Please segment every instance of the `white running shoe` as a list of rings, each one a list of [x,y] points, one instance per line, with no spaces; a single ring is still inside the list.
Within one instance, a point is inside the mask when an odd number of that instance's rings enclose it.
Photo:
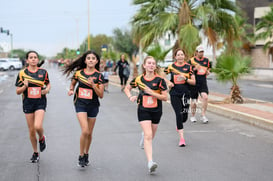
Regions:
[[[141,137],[141,139],[139,145],[141,149],[144,149],[144,132],[142,132]]]
[[[150,161],[149,160],[148,165],[149,173],[151,173],[155,172],[155,171],[158,166],[156,162]]]
[[[193,115],[191,118],[190,116],[190,121],[193,123],[197,122],[197,120]]]
[[[204,124],[208,123],[208,118],[206,116],[202,116],[201,119],[201,120]]]

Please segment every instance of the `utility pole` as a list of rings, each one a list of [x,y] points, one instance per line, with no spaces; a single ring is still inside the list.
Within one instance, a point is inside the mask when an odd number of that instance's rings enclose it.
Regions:
[[[90,50],[90,6],[89,8],[90,4],[90,0],[88,0],[88,50]]]

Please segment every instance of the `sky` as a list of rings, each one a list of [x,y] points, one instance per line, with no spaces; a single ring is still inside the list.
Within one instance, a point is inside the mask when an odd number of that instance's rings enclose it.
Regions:
[[[36,50],[40,55],[50,56],[54,56],[57,52],[61,52],[64,47],[73,48],[77,49],[87,36],[88,32],[88,1],[90,5],[89,8],[90,21],[89,26],[91,35],[105,34],[112,37],[114,28],[130,29],[129,23],[138,8],[132,4],[132,0],[81,0],[74,1],[60,0],[1,0],[0,13],[0,27],[11,32],[13,41],[11,41],[11,36],[1,33],[0,36],[0,45],[5,51],[9,51],[11,46],[11,42],[13,42],[13,49]]]

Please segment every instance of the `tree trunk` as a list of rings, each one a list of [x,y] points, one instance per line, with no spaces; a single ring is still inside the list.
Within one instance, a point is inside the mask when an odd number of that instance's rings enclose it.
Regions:
[[[231,89],[231,102],[234,104],[242,104],[244,101],[240,93],[240,90],[239,86],[235,85],[233,85]]]

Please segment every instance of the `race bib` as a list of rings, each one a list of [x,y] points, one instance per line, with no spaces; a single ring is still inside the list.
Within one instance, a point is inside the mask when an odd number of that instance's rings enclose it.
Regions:
[[[180,75],[174,75],[174,83],[177,84],[185,84],[185,82],[184,78]]]
[[[78,95],[79,98],[88,99],[92,99],[92,95],[93,95],[92,89],[79,88],[79,94],[78,92],[79,97]]]
[[[157,106],[157,98],[156,98],[152,96],[145,96],[144,94],[143,98],[143,102],[142,100],[143,106],[145,108],[156,108]]]
[[[28,98],[41,98],[41,87],[28,87]]]
[[[200,66],[197,72],[198,75],[205,75],[207,71],[207,67]]]

